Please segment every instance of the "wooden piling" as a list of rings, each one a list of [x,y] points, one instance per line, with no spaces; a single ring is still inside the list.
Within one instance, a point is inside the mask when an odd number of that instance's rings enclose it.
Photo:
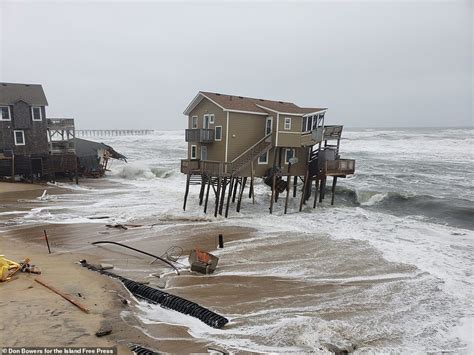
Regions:
[[[303,185],[302,193],[300,203],[299,211],[302,211],[303,204],[305,203],[306,197],[307,184],[308,180],[309,173],[309,169],[307,169]]]
[[[316,177],[315,182],[315,193],[314,197],[313,208],[315,208],[317,203],[318,193],[319,185],[319,181],[318,177]]]
[[[217,185],[217,190],[215,194],[216,195],[215,202],[215,209],[214,216],[217,217],[219,206],[219,201],[222,179],[221,175],[220,177],[219,175]]]
[[[226,189],[227,185],[227,179],[228,178],[224,177],[222,185],[222,189],[221,194],[219,206],[219,214],[222,215],[223,211],[224,202]]]
[[[321,180],[320,185],[319,202],[319,203],[323,203],[322,202],[324,198],[324,193],[326,181],[326,177],[324,176]]]
[[[288,203],[289,199],[289,195],[291,187],[290,186],[290,177],[288,174],[287,181],[287,188],[285,201],[284,214],[288,213],[287,212]]]
[[[276,175],[277,174],[273,173],[272,182],[271,198],[270,205],[270,214],[272,214],[273,209],[274,197],[276,181]]]
[[[293,197],[295,198],[297,194],[297,178],[299,177],[295,176],[294,175],[293,184],[294,182],[293,187]]]
[[[335,176],[333,177],[332,190],[331,205],[334,205],[335,193],[336,186],[337,182],[337,176]]]
[[[186,208],[187,199],[189,191],[190,178],[190,174],[187,174],[186,185],[185,193],[184,198],[183,209],[185,212]]]
[[[232,199],[232,203],[235,203],[236,196],[238,184],[239,184],[239,179],[238,177],[234,179],[236,180],[233,187]],[[240,182],[241,184],[241,181]]]
[[[247,180],[247,177],[244,177],[242,182],[241,183],[239,194],[236,211],[239,212],[240,212],[242,199],[243,194]]]
[[[206,183],[206,179],[204,175],[202,175],[201,178],[201,184],[199,196],[199,205],[201,206],[203,202],[204,192]]]
[[[205,215],[207,212],[208,201],[210,188],[212,181],[211,177],[208,177],[207,180],[207,188],[205,201],[204,210]]]
[[[237,179],[235,178],[232,176],[231,175],[229,185],[230,183],[229,190],[226,205],[225,212],[225,216],[227,219],[228,215],[229,207],[232,196],[233,195],[234,185],[234,183],[236,187],[237,185],[235,181]]]

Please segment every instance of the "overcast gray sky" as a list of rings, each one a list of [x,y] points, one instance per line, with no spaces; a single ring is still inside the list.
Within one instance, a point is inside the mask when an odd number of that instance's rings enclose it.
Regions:
[[[262,98],[291,101],[299,105],[329,107],[327,122],[356,126],[445,126],[472,125],[473,1],[405,1],[257,2],[111,2],[12,2],[1,0],[0,80],[8,82],[42,83],[49,102],[47,112],[50,117],[75,117],[77,128],[136,128],[179,129],[185,127],[184,109],[199,90],[203,90]]]

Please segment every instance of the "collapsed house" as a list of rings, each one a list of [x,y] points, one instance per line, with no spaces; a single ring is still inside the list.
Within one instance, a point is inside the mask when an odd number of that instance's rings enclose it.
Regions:
[[[73,140],[78,161],[78,171],[80,175],[90,177],[99,177],[104,175],[108,164],[109,159],[117,159],[127,162],[126,157],[116,151],[111,147],[103,143],[100,143],[78,138],[74,138]]]
[[[91,151],[95,151],[95,155],[102,155],[98,162],[99,166],[87,164],[78,165],[78,157],[76,153],[76,143],[80,145],[80,151],[82,151],[82,140],[75,141],[75,126],[73,118],[46,118],[46,107],[48,103],[41,84],[0,83],[0,177],[8,178],[14,181],[18,179],[33,181],[42,179],[55,180],[57,176],[72,178],[82,174],[88,175],[90,171],[94,171],[93,175],[101,176],[105,170],[109,158],[125,159],[126,158],[105,144],[86,141],[92,146]],[[88,156],[93,153],[88,153],[83,156]]]
[[[73,144],[71,140],[74,136],[74,120],[70,118],[64,119],[60,118],[56,119],[46,118],[46,107],[48,103],[41,85],[32,84],[0,83],[0,176],[7,176],[14,180],[16,175],[28,180],[34,180],[47,177],[53,179],[57,173],[72,175],[76,173],[76,158]]]

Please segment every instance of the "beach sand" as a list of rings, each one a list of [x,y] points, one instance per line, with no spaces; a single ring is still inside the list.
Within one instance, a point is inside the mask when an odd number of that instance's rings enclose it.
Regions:
[[[86,314],[56,294],[34,281],[36,275],[17,273],[12,281],[0,284],[0,311],[2,318],[0,343],[5,346],[118,346],[119,353],[130,354],[127,345],[131,343],[166,352],[175,353],[207,352],[208,347],[220,348],[214,344],[198,340],[189,335],[185,327],[159,324],[147,329],[147,333],[157,334],[163,341],[144,335],[141,323],[130,311],[137,303],[120,282],[81,267],[77,261],[84,259],[91,263],[107,262],[113,264],[118,271],[112,271],[138,281],[150,282],[150,286],[157,287],[154,280],[160,285],[175,276],[167,266],[156,263],[150,266],[152,258],[113,246],[91,246],[91,242],[101,240],[129,241],[125,242],[139,248],[142,242],[153,238],[153,252],[163,251],[174,245],[181,245],[186,256],[195,245],[205,250],[213,250],[216,245],[216,233],[225,233],[227,242],[249,235],[247,229],[211,227],[191,227],[186,223],[157,233],[155,228],[144,227],[125,230],[105,227],[102,223],[90,224],[51,224],[12,228],[0,234],[0,254],[17,262],[27,257],[43,271],[40,278],[54,287],[72,296],[90,309],[90,314]],[[111,335],[99,338],[94,335],[104,320],[113,326]],[[164,273],[164,278],[149,277],[149,272],[144,273],[143,268],[152,270],[158,274]],[[184,295],[201,304],[206,297],[202,295]],[[47,231],[52,254],[48,254],[43,229]],[[30,191],[43,191],[32,187],[21,193],[21,197]],[[204,302],[203,306],[212,307],[212,302]],[[130,300],[127,306],[121,302],[125,299]]]
[[[189,329],[187,323],[174,322],[179,313],[169,311],[163,312],[160,307],[136,301],[118,281],[81,267],[77,262],[84,258],[90,263],[106,263],[114,265],[112,272],[190,300],[231,319],[224,329],[229,337],[239,333],[240,327],[261,326],[259,315],[278,310],[274,322],[283,321],[294,314],[293,308],[303,310],[316,305],[329,305],[304,314],[329,322],[341,319],[349,322],[360,314],[370,314],[386,308],[384,302],[366,303],[360,295],[378,285],[412,275],[416,268],[408,265],[388,262],[367,243],[351,240],[334,240],[323,234],[295,234],[295,238],[287,238],[287,232],[268,234],[271,238],[260,241],[255,230],[230,224],[222,220],[162,217],[156,220],[134,220],[127,229],[106,227],[106,222],[100,219],[80,224],[61,224],[23,225],[5,223],[0,238],[0,253],[17,262],[28,256],[43,271],[42,278],[55,287],[75,297],[91,309],[91,314],[85,314],[74,306],[34,281],[34,276],[20,273],[15,280],[0,285],[0,308],[2,323],[0,343],[5,346],[118,346],[120,353],[129,354],[128,344],[133,343],[162,352],[177,353],[207,353],[209,348],[224,349],[196,334],[196,328]],[[181,248],[184,261],[194,247],[211,252],[216,250],[218,234],[224,234],[225,247],[215,275],[200,275],[186,270],[186,266],[179,277],[169,266],[150,257],[112,245],[91,245],[96,241],[113,241],[123,243],[159,256],[174,245]],[[298,261],[290,272],[304,273],[304,260],[308,258],[312,264],[317,257],[319,267],[314,270],[317,281],[307,282],[302,278],[288,277],[287,272],[264,274],[259,273],[259,267],[278,271],[280,266],[293,258]],[[280,343],[278,334],[269,337],[259,334],[249,334],[249,345],[243,347],[235,341],[224,350],[252,352],[257,347],[251,344],[265,344],[275,349]],[[34,192],[40,197],[42,189],[0,194],[2,210],[19,210],[22,204],[15,202]],[[354,340],[362,345],[375,346],[384,342],[384,337],[376,339],[348,339],[341,345],[350,347]],[[113,332],[101,339],[94,335],[103,320],[112,324]],[[298,340],[284,339],[282,346],[295,343],[295,349],[308,342],[308,349],[315,349],[312,340]],[[232,242],[238,240],[243,249],[234,256]],[[43,236],[46,229],[52,252],[50,256]],[[344,300],[341,308],[331,306],[330,300]],[[351,258],[341,257],[341,250],[351,250]],[[274,248],[272,238],[279,240],[285,247]],[[9,203],[2,197],[6,195],[13,195]],[[202,325],[197,321],[197,329],[198,334]],[[126,306],[122,302],[123,298],[130,301]]]

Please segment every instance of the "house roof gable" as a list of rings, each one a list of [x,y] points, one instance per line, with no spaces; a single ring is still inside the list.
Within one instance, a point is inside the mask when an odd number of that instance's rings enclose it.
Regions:
[[[231,95],[200,91],[183,113],[187,116],[199,103],[202,99],[206,98],[220,107],[225,111],[245,112],[264,115],[268,114],[268,111],[298,115],[304,115],[310,113],[326,110],[325,108],[302,108],[290,102],[278,101]]]
[[[37,84],[31,84],[9,83],[0,82],[0,104],[12,105],[19,101],[23,101],[31,105],[43,106],[47,106],[48,104],[45,94],[41,85]]]

